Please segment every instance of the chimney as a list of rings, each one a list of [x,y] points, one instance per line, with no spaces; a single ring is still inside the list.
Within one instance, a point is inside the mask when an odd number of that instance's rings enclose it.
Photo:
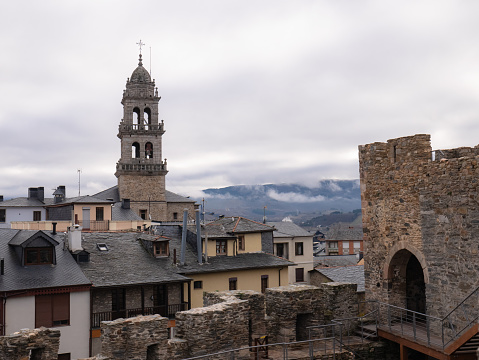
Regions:
[[[180,260],[180,264],[183,265],[185,264],[185,256],[186,246],[187,230],[187,226],[188,210],[186,209],[184,209],[183,220],[182,239],[181,245]]]
[[[120,206],[124,209],[130,209],[130,199],[122,199],[122,206]]]
[[[66,193],[66,191],[65,186],[58,186],[54,193],[53,192],[54,198],[54,203],[56,204],[61,202],[64,201]]]
[[[195,210],[196,216],[196,222],[197,242],[197,249],[198,263],[202,264],[202,248],[201,233],[200,214],[200,210],[198,209]]]
[[[38,192],[38,188],[37,188],[32,187],[28,188],[28,199],[37,199]]]
[[[76,225],[69,227],[68,236],[68,245],[71,252],[74,252],[78,250],[83,250],[81,243],[81,239],[82,229],[79,225]]]
[[[38,187],[37,190],[37,196],[38,200],[41,200],[39,201],[44,202],[44,187]]]
[[[52,235],[56,235],[57,234],[56,230],[57,222],[52,222],[52,228],[53,226]]]

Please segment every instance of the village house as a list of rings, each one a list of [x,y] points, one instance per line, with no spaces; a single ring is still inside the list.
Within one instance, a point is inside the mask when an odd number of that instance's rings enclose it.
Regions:
[[[289,267],[289,284],[302,283],[309,284],[309,273],[313,268],[313,235],[299,226],[290,221],[283,221],[281,222],[268,222],[267,225],[274,227],[275,231],[273,232],[274,250],[275,255],[291,261],[295,264]]]
[[[60,329],[61,337],[58,360],[66,360],[86,357],[89,353],[89,341],[88,337],[89,325],[90,290],[91,284],[71,255],[65,243],[67,240],[64,234],[57,234],[43,231],[4,229],[0,229],[0,292],[2,296],[0,303],[0,331],[3,336],[27,328],[31,329],[42,327]]]

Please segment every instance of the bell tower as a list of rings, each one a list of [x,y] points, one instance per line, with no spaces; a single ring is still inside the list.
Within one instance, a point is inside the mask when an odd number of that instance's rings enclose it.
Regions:
[[[120,198],[125,199],[130,199],[130,205],[143,219],[162,220],[167,219],[167,206],[165,196],[165,177],[167,173],[166,159],[162,161],[162,136],[165,132],[163,120],[159,122],[158,105],[160,98],[154,80],[152,81],[149,73],[143,66],[140,46],[139,64],[126,83],[126,88],[123,92],[123,97],[121,102],[123,106],[123,118],[120,122],[118,136],[121,141],[121,157],[116,166],[115,175],[118,179],[118,186]]]

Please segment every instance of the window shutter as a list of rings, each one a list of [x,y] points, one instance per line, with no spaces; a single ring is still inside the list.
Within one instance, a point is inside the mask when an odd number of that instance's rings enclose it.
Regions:
[[[38,328],[42,326],[47,327],[52,327],[52,295],[36,295],[35,298],[35,327]]]
[[[68,325],[70,318],[70,293],[65,293],[63,294],[55,294],[53,298],[53,318],[52,316],[53,321],[53,325]]]

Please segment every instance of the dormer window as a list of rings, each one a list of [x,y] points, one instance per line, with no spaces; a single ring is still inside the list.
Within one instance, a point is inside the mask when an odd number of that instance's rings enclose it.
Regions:
[[[25,265],[38,265],[53,264],[53,247],[42,247],[38,248],[25,248]]]
[[[170,255],[169,254],[169,242],[167,241],[161,241],[159,242],[155,242],[154,247],[155,250],[154,251],[156,257],[161,257]]]

